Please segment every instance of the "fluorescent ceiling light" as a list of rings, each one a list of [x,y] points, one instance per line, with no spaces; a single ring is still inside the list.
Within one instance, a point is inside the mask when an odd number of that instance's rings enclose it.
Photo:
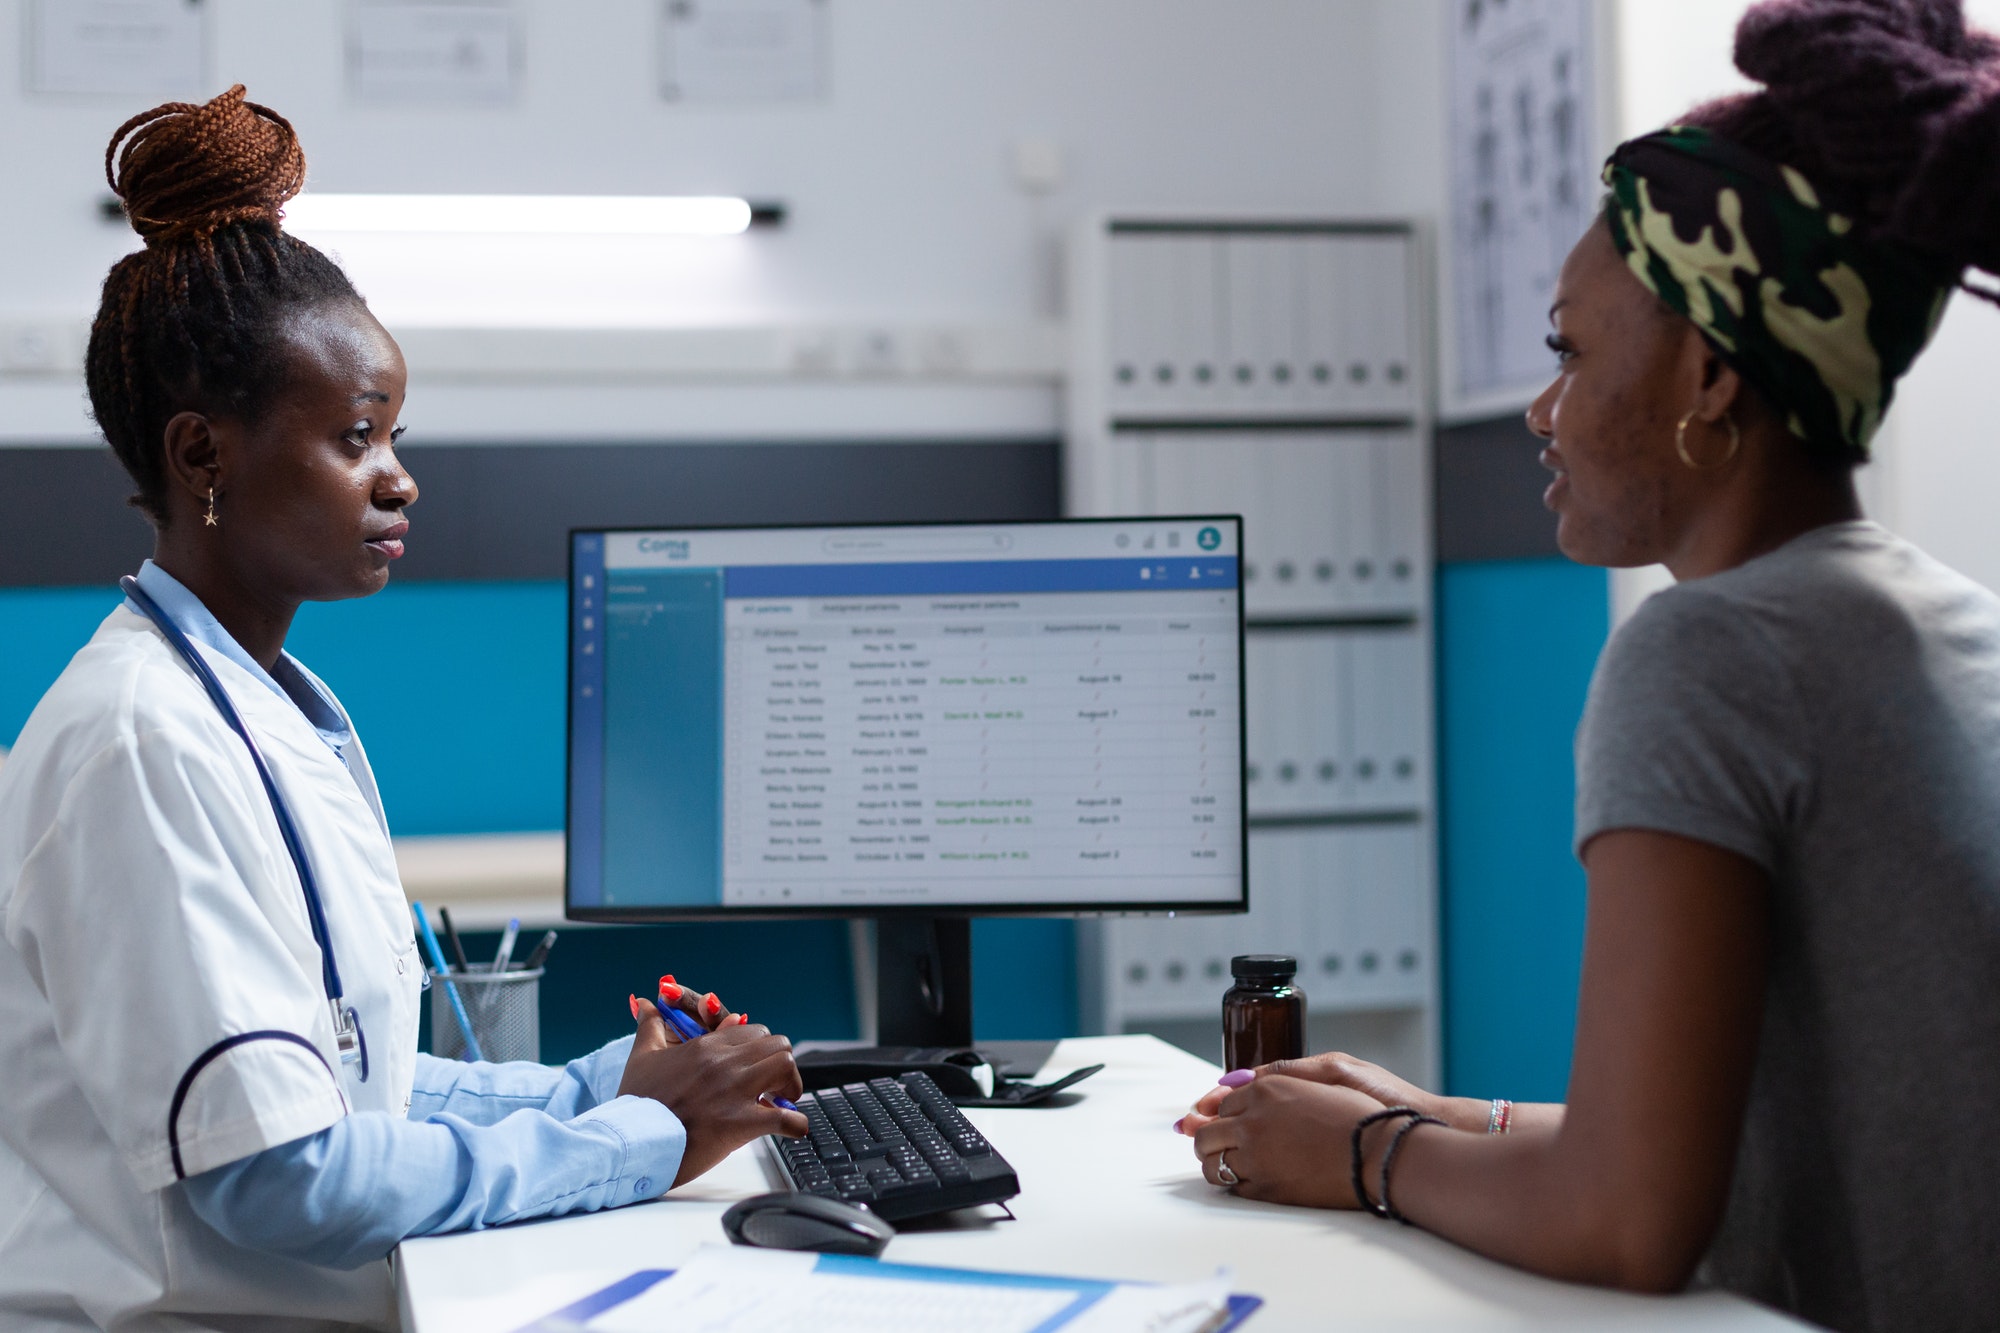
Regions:
[[[546,235],[726,235],[744,232],[752,221],[752,206],[742,198],[710,196],[610,196],[335,194],[306,193],[285,205],[284,225],[297,231]]]

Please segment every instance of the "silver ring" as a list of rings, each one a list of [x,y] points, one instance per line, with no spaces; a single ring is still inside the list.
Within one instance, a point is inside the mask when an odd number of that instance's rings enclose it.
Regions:
[[[1226,1152],[1218,1152],[1217,1175],[1224,1186],[1234,1186],[1241,1183],[1238,1177],[1228,1165],[1226,1161]]]

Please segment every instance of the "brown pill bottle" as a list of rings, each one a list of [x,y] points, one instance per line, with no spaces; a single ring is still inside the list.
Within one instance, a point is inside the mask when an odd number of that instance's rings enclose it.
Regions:
[[[1234,984],[1223,996],[1224,1064],[1230,1071],[1305,1056],[1305,995],[1294,983],[1298,963],[1294,957],[1278,955],[1240,955],[1230,961]]]

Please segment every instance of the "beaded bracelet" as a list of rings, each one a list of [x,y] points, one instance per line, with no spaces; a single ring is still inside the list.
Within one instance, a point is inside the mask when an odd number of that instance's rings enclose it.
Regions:
[[[1362,1118],[1355,1124],[1351,1138],[1351,1175],[1352,1187],[1357,1201],[1363,1209],[1378,1217],[1387,1219],[1393,1215],[1382,1205],[1372,1200],[1365,1189],[1363,1174],[1363,1153],[1362,1138],[1366,1129],[1385,1120],[1400,1117],[1422,1119],[1421,1113],[1407,1106],[1396,1106],[1372,1113]]]
[[[1380,1170],[1380,1210],[1378,1215],[1405,1225],[1411,1225],[1410,1220],[1395,1208],[1391,1200],[1391,1173],[1394,1161],[1406,1136],[1419,1125],[1430,1124],[1450,1128],[1445,1121],[1428,1115],[1414,1114],[1396,1130],[1384,1155]]]
[[[1513,1103],[1507,1099],[1495,1098],[1491,1103],[1487,1128],[1487,1134],[1506,1134],[1510,1126]]]

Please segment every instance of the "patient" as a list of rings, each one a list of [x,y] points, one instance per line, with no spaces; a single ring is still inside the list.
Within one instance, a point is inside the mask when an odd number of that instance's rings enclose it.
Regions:
[[[1588,917],[1572,1077],[1566,1105],[1516,1107],[1433,1096],[1340,1054],[1264,1067],[1243,1087],[1212,1090],[1183,1122],[1210,1181],[1256,1200],[1378,1211],[1535,1273],[1647,1291],[1674,1291],[1697,1277],[1842,1330],[1992,1328],[2000,1292],[2000,599],[1862,517],[1853,481],[1893,395],[1968,267],[2000,273],[2000,42],[1966,29],[1957,0],[1773,0],[1750,9],[1737,32],[1736,62],[1763,90],[1699,107],[1677,127],[1624,143],[1608,163],[1606,208],[1563,266],[1552,311],[1557,375],[1527,413],[1554,479],[1547,492],[1564,553],[1588,565],[1667,564],[1679,585],[1650,599],[1605,647],[1577,739],[1577,850],[1588,875]]]

